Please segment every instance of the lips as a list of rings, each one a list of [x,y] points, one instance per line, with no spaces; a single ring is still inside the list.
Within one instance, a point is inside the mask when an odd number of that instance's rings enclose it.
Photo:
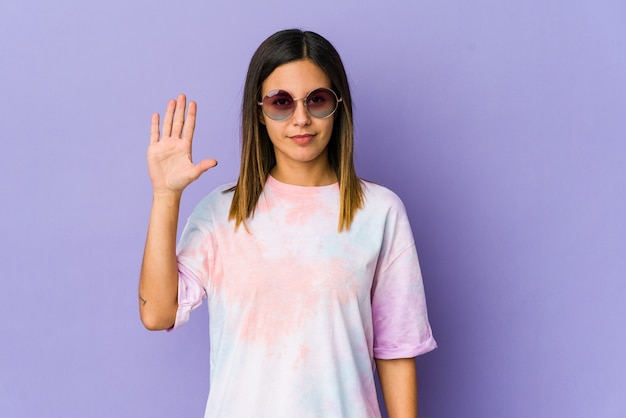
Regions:
[[[312,142],[313,139],[315,135],[313,134],[302,134],[298,135],[290,136],[290,139],[296,143],[300,145],[305,145],[311,142]]]

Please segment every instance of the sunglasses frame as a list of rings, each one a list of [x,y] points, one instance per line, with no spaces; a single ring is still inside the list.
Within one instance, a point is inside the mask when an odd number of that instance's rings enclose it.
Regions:
[[[312,90],[304,97],[300,98],[294,98],[290,93],[285,90],[280,89],[276,89],[269,92],[264,96],[262,100],[256,103],[261,107],[263,114],[272,120],[277,121],[283,121],[288,119],[294,114],[296,107],[296,102],[302,99],[305,109],[310,116],[319,119],[325,119],[333,115],[337,110],[339,106],[339,103],[344,100],[336,94],[332,89],[323,87],[319,87]],[[263,106],[265,98],[271,97],[269,95],[275,92],[283,92],[289,95],[294,103],[294,105],[291,109],[291,111],[288,115],[283,118],[275,118],[269,115],[265,110]],[[334,109],[328,115],[321,117],[313,115],[309,110],[306,101],[311,94],[320,90],[329,91],[335,97],[336,101]]]

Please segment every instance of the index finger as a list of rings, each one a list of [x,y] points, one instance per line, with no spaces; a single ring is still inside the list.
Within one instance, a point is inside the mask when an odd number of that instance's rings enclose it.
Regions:
[[[182,139],[191,141],[192,140],[195,128],[196,120],[197,109],[197,105],[195,101],[190,101],[188,109],[187,114],[185,119],[184,130],[181,137]]]

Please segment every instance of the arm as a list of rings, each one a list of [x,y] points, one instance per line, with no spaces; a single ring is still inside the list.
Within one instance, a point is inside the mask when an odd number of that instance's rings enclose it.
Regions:
[[[173,326],[177,311],[178,273],[175,250],[175,244],[177,228],[180,194],[154,194],[139,283],[139,305],[141,321],[148,330],[160,330],[169,328]]]
[[[409,358],[405,359],[395,359],[389,360],[375,359],[382,391],[387,409],[389,418],[417,418],[418,414],[417,409],[417,376],[414,358]]]
[[[196,115],[196,104],[191,101],[185,121],[186,100],[184,95],[179,95],[177,100],[169,102],[164,116],[162,136],[159,130],[159,114],[154,114],[152,118],[150,141],[147,156],[148,164],[153,190],[153,200],[139,283],[139,307],[141,320],[145,327],[151,330],[160,330],[170,328],[174,323],[178,306],[177,300],[178,286],[178,270],[176,258],[176,236],[180,201],[184,188],[206,171],[218,163],[214,160],[203,160],[195,166],[191,160],[191,147]]]

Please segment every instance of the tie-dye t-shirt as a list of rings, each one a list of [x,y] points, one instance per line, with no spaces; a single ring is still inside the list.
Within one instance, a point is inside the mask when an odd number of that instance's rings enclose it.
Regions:
[[[229,185],[217,189],[198,205],[189,219],[178,245],[179,281],[179,307],[174,329],[188,320],[190,312],[206,298],[208,302],[210,337],[210,389],[205,416],[213,418],[267,417],[348,417],[380,417],[374,381],[374,359],[411,358],[436,348],[428,321],[422,281],[414,241],[403,204],[395,194],[380,185],[364,182],[365,206],[358,211],[349,230],[338,233],[339,189],[337,184],[320,187],[306,187],[284,184],[269,176],[252,218],[247,221],[248,231],[242,226],[236,231],[228,216],[233,193],[222,193]]]

